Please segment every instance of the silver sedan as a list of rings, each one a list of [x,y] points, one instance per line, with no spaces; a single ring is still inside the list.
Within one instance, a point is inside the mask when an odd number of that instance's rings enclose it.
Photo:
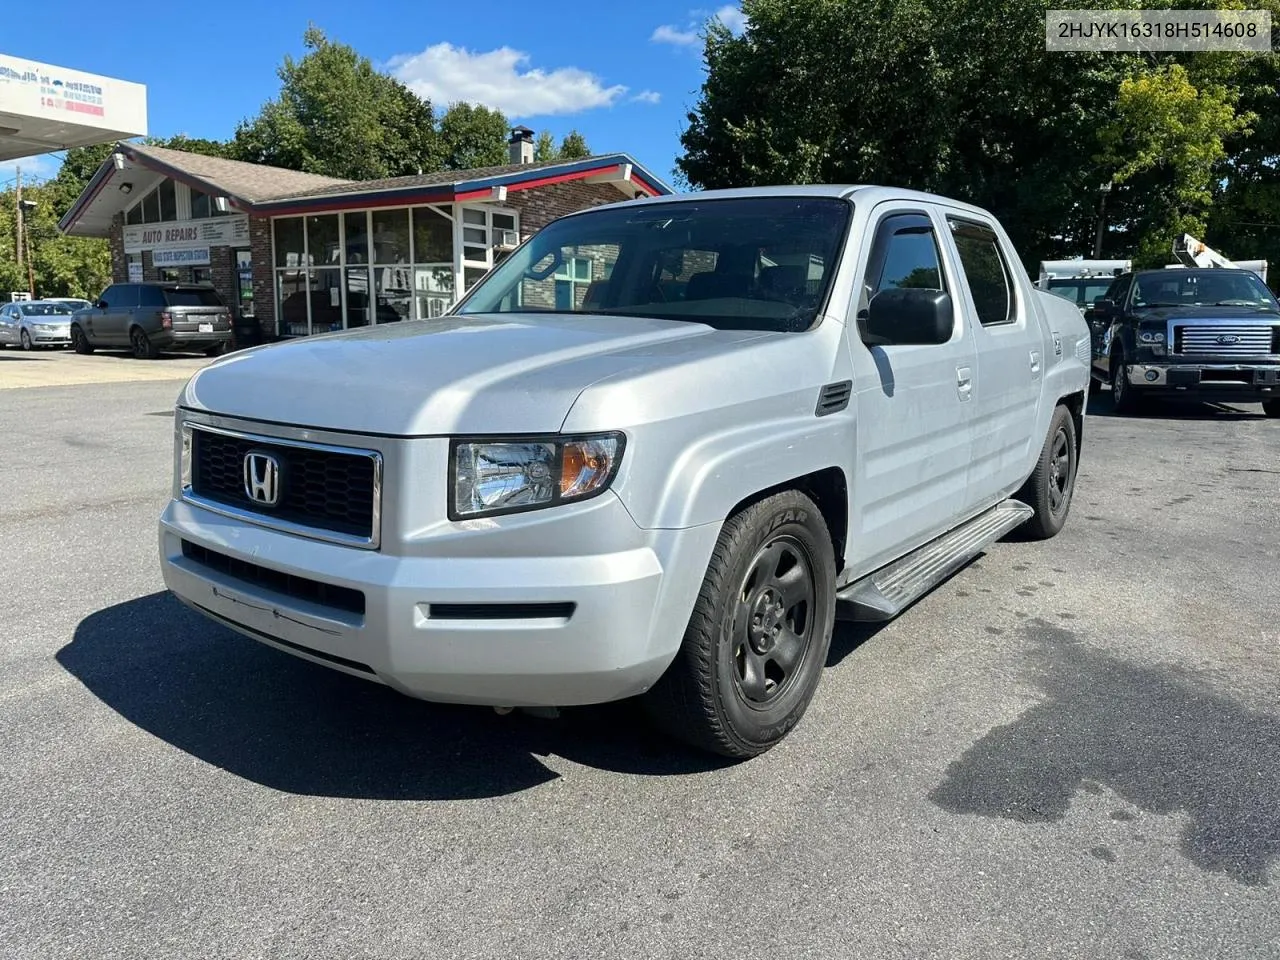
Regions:
[[[20,346],[27,351],[40,347],[62,347],[70,344],[70,323],[73,310],[70,304],[62,302],[37,300],[12,302],[0,308],[0,346]]]

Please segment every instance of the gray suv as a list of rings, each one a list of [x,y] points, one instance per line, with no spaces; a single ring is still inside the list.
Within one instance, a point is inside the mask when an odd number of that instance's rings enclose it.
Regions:
[[[88,354],[99,348],[128,347],[138,359],[154,359],[161,350],[202,350],[212,356],[223,352],[232,339],[231,311],[211,286],[169,283],[122,283],[109,286],[92,306],[76,311],[72,318],[70,337],[76,353]]]

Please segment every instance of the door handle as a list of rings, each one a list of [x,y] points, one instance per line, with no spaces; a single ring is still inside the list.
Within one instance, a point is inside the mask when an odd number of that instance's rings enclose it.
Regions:
[[[970,367],[958,367],[956,371],[957,375],[957,393],[961,402],[965,402],[970,400],[972,395],[972,375]]]
[[[1030,363],[1031,371],[1034,380],[1038,378],[1041,370],[1041,357],[1039,351],[1030,351]]]

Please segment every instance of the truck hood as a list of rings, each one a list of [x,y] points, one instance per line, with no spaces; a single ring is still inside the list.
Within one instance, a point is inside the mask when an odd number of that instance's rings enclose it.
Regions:
[[[1191,305],[1187,306],[1142,308],[1131,311],[1134,317],[1143,322],[1184,322],[1229,320],[1234,321],[1255,321],[1261,324],[1273,324],[1280,323],[1280,314],[1239,306]]]
[[[191,410],[331,430],[406,436],[558,432],[576,398],[591,383],[646,363],[647,348],[693,338],[752,339],[761,334],[718,331],[701,324],[629,317],[503,314],[410,321],[268,345],[228,355],[197,373],[185,386],[178,404]]]

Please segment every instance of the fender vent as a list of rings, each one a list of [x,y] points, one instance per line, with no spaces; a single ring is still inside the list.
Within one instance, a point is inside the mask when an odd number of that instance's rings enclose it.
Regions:
[[[848,380],[826,385],[821,389],[815,412],[816,416],[820,417],[841,411],[847,407],[851,396],[852,382]]]

